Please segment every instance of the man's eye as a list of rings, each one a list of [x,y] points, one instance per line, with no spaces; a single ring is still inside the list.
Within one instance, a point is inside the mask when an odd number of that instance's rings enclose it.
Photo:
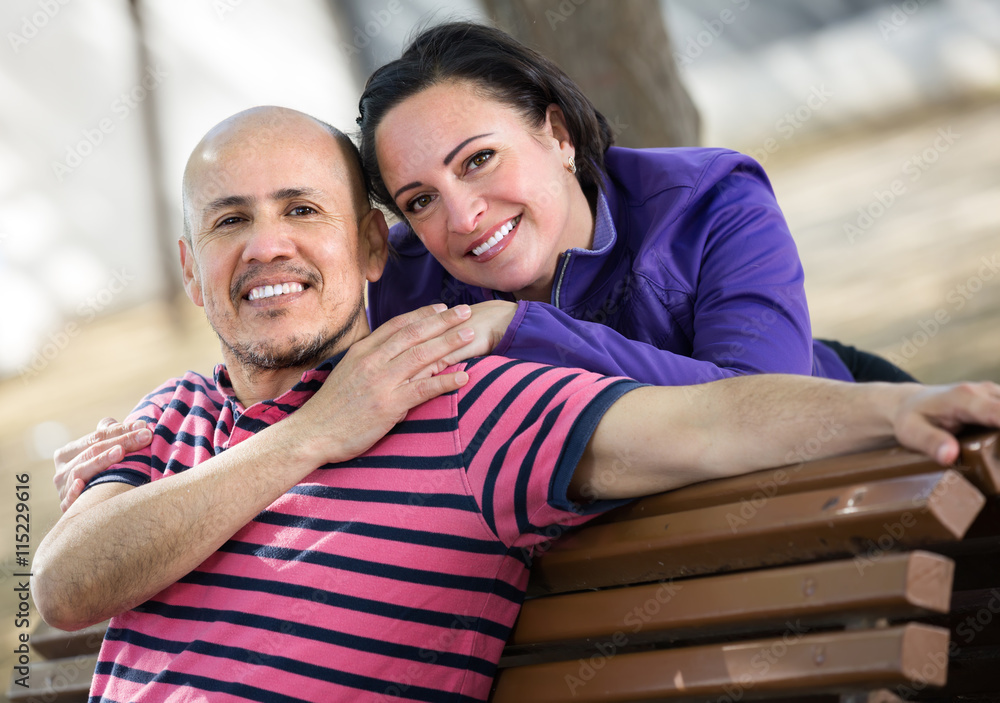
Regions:
[[[483,150],[475,154],[469,159],[468,164],[470,169],[478,168],[490,160],[494,153],[492,150]]]
[[[410,201],[407,205],[407,210],[410,212],[417,212],[426,207],[431,203],[432,199],[431,195],[420,195]]]
[[[291,214],[299,216],[313,214],[316,212],[313,207],[307,206],[297,206],[290,211],[290,215]]]
[[[230,226],[236,224],[242,219],[236,216],[231,216],[225,218],[218,223],[218,226],[221,227]]]

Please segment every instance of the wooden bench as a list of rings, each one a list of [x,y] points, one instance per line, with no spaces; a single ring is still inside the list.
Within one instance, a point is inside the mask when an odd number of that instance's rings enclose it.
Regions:
[[[1000,464],[995,432],[965,439],[960,465],[948,470],[900,448],[813,462],[704,484],[640,500],[554,542],[533,564],[528,596],[503,656],[493,695],[494,703],[537,701],[712,701],[773,700],[816,701],[981,700],[1000,699]]]
[[[960,464],[948,470],[900,448],[807,463],[694,486],[637,501],[553,542],[532,565],[529,593],[503,656],[493,692],[493,703],[548,701],[715,701],[772,700],[851,703],[886,703],[903,700],[954,701],[998,700],[1000,652],[1000,461],[996,432],[965,438]],[[41,626],[33,635],[32,690],[10,686],[10,701],[85,702],[105,624],[72,634]]]

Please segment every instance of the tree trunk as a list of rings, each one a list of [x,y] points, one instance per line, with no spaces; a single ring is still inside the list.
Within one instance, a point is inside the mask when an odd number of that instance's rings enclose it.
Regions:
[[[609,121],[615,133],[616,145],[632,147],[693,146],[699,143],[700,120],[696,109],[680,79],[658,0],[626,0],[619,2],[594,0],[483,0],[487,12],[499,27],[556,62],[582,89]]]

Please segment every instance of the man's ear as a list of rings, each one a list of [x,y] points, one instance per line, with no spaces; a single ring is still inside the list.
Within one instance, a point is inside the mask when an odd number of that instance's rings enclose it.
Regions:
[[[194,304],[201,307],[204,307],[204,302],[201,285],[199,277],[199,273],[190,244],[186,239],[182,237],[178,241],[182,271],[183,283],[187,294]]]
[[[562,109],[557,104],[550,104],[546,111],[546,120],[543,128],[556,142],[560,151],[565,159],[571,156],[575,156],[575,146]]]
[[[368,282],[374,282],[380,279],[384,270],[387,260],[389,247],[388,240],[388,227],[383,214],[378,208],[373,208],[361,218],[359,225],[359,236],[361,247],[362,262]]]

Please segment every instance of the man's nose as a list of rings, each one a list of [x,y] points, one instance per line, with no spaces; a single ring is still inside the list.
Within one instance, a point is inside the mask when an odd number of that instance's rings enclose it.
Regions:
[[[250,227],[249,238],[243,250],[243,261],[247,263],[255,261],[265,263],[280,259],[293,257],[296,251],[296,245],[287,227],[282,222],[272,222],[258,220]]]
[[[459,189],[448,198],[447,209],[450,229],[459,234],[471,234],[478,228],[487,209],[486,200],[479,194],[470,190]]]

